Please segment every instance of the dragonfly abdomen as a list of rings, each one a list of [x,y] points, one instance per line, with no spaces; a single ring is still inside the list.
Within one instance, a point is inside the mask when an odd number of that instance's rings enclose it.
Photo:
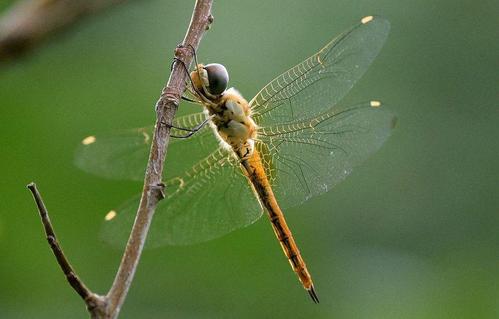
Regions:
[[[286,223],[284,215],[277,202],[268,179],[265,173],[259,153],[255,150],[251,156],[241,162],[247,177],[253,186],[258,197],[268,214],[274,232],[293,270],[297,275],[304,288],[308,291],[314,302],[318,303],[319,301],[315,292],[312,279],[307,267],[290,230]]]
[[[298,276],[305,289],[310,289],[313,284],[311,278],[304,261],[291,233],[284,219],[280,216],[269,212],[269,218],[272,224],[273,229],[279,242],[291,266]]]

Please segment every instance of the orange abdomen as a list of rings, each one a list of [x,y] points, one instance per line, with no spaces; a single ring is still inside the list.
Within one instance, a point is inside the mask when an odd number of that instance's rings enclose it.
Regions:
[[[304,288],[308,291],[314,302],[318,303],[318,299],[315,292],[311,276],[307,269],[305,262],[302,257],[289,228],[285,220],[284,215],[278,204],[274,195],[268,179],[265,173],[259,153],[255,150],[249,158],[241,162],[244,172],[251,183],[261,203],[267,212],[277,238],[291,266],[298,277]]]

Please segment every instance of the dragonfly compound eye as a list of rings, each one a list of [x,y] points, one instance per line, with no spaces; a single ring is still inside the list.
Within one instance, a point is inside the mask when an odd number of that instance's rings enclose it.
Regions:
[[[203,67],[207,71],[209,84],[208,90],[211,94],[215,95],[219,95],[223,93],[227,89],[229,78],[228,72],[224,66],[220,64],[215,63],[211,64],[208,64]]]

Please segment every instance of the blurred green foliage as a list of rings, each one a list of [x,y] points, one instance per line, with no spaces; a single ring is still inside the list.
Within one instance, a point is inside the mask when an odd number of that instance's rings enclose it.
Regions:
[[[497,88],[499,83],[498,1],[381,1],[220,1],[214,3],[215,23],[205,37],[198,54],[203,61],[225,63],[231,74],[231,83],[249,99],[272,78],[320,48],[325,43],[369,13],[383,15],[392,22],[392,32],[385,47],[369,71],[346,99],[350,102],[380,99],[399,117],[399,125],[383,148],[333,191],[298,208],[287,210],[288,219],[316,282],[321,304],[315,306],[295,280],[266,220],[212,242],[188,247],[167,247],[145,252],[120,318],[499,318],[499,196],[498,192],[499,116]],[[167,77],[173,49],[183,36],[194,4],[189,1],[134,1],[88,19],[53,39],[28,57],[0,70],[0,163],[2,170],[0,195],[0,318],[87,318],[83,303],[65,282],[46,243],[34,205],[24,185],[33,180],[39,184],[60,239],[78,273],[92,289],[103,294],[110,285],[122,253],[99,242],[98,233],[103,214],[141,189],[140,183],[107,181],[82,173],[72,165],[73,150],[80,140],[88,134],[151,124],[154,118],[154,104]],[[192,111],[194,107],[182,104],[180,113]]]

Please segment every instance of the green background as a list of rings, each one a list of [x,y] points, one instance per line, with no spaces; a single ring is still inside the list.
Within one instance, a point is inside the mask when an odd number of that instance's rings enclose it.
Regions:
[[[221,1],[214,2],[215,23],[205,36],[198,53],[203,61],[225,63],[231,74],[231,84],[249,98],[275,76],[319,49],[322,45],[367,14],[379,14],[390,20],[393,28],[386,45],[366,75],[345,99],[351,102],[379,99],[399,117],[399,124],[385,146],[332,191],[286,213],[316,282],[321,305],[313,304],[292,273],[265,219],[217,240],[193,246],[163,248],[145,251],[120,318],[499,318],[499,107],[499,30],[497,1],[405,1]],[[168,76],[173,49],[181,41],[190,18],[193,1],[131,1],[86,20],[48,42],[31,55],[0,70],[0,318],[87,318],[84,304],[66,282],[47,245],[35,207],[25,185],[32,180],[38,183],[63,246],[80,276],[93,291],[105,294],[111,283],[122,253],[98,241],[102,214],[142,189],[139,183],[108,181],[84,173],[72,166],[73,149],[88,134],[152,124],[154,117],[153,107]],[[190,107],[181,105],[181,113]]]

